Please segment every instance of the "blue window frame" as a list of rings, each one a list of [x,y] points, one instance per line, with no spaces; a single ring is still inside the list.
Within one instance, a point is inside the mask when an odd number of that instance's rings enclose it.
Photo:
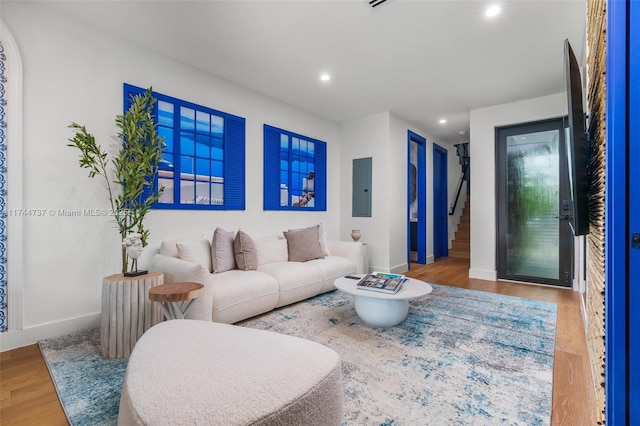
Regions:
[[[326,143],[321,141],[264,124],[264,210],[293,210],[326,211]]]
[[[156,183],[165,189],[153,208],[168,209],[245,210],[245,119],[155,92],[152,93],[157,100],[154,110],[159,135],[164,137],[165,145]],[[144,89],[124,83],[124,110],[129,108],[131,96],[144,92]]]

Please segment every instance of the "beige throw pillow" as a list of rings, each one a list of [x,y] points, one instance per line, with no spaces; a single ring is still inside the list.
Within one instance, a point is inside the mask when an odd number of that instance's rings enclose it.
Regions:
[[[289,261],[293,261],[302,262],[310,260],[324,258],[323,250],[319,242],[319,226],[315,226],[308,228],[284,232],[284,235],[287,241],[289,257]]]
[[[234,245],[235,233],[232,231],[227,231],[219,227],[217,227],[213,235],[211,245],[211,252],[210,254],[213,272],[218,273],[236,269],[236,264],[234,250]]]
[[[247,271],[250,270],[257,270],[258,263],[257,252],[250,236],[241,230],[239,230],[234,241],[234,248],[235,258],[238,269]]]
[[[287,232],[294,232],[303,231],[309,229],[318,228],[318,238],[321,249],[324,256],[328,256],[330,255],[327,248],[326,239],[326,233],[323,232],[322,222],[317,225],[304,228],[292,229],[291,229]]]

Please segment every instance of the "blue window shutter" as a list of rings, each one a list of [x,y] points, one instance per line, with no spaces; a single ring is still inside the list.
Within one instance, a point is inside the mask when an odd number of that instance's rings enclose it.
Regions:
[[[124,91],[123,101],[124,101],[123,109],[123,113],[129,109],[131,105],[131,100],[132,96],[136,95],[143,94],[145,90],[141,88],[124,83],[123,87]]]
[[[280,139],[281,131],[265,124],[264,127],[264,152],[263,156],[264,160],[263,170],[264,176],[264,186],[263,190],[264,194],[263,207],[264,210],[276,210],[280,208]]]
[[[229,115],[225,115],[224,148],[224,199],[225,209],[230,210],[245,210],[245,119],[240,117]]]
[[[314,195],[316,204],[314,210],[326,211],[326,198],[327,190],[326,186],[327,174],[327,162],[326,143],[317,141],[315,149],[315,162],[316,166],[315,175],[315,185],[317,185],[315,189],[315,195]]]

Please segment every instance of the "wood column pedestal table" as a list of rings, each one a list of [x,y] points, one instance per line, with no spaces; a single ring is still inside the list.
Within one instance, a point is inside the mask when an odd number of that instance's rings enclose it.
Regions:
[[[407,316],[409,308],[409,300],[423,296],[431,293],[433,289],[428,283],[412,278],[408,278],[399,291],[394,294],[361,289],[357,288],[358,280],[342,277],[335,280],[334,284],[338,290],[355,296],[355,308],[359,318],[370,325],[378,327],[389,327],[397,325],[404,321]]]
[[[108,358],[120,358],[129,356],[137,341],[145,331],[163,320],[160,307],[152,303],[147,296],[150,288],[164,284],[164,277],[162,273],[156,272],[150,272],[143,275],[132,277],[125,277],[122,273],[104,277],[102,286],[101,350],[104,356]]]
[[[203,295],[204,291],[204,287],[202,284],[190,282],[180,282],[176,283],[165,284],[149,289],[149,300],[158,302],[165,316],[168,320],[177,319],[184,319],[184,314],[195,299]]]

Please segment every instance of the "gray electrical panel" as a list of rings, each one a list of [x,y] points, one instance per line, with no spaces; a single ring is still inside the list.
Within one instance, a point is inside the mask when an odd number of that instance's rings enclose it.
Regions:
[[[372,157],[353,159],[352,213],[352,217],[371,217],[372,211]]]

